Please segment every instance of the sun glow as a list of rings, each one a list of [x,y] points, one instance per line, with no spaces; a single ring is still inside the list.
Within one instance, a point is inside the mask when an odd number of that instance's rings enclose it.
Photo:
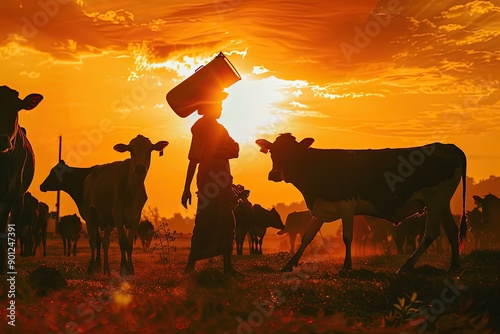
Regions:
[[[284,103],[289,97],[288,89],[292,86],[292,83],[272,76],[260,79],[251,79],[246,77],[225,90],[230,94],[223,103],[223,110],[220,121],[228,130],[231,136],[238,142],[253,142],[259,135],[266,134],[277,133],[286,121],[284,118],[287,116],[283,109],[286,104]]]

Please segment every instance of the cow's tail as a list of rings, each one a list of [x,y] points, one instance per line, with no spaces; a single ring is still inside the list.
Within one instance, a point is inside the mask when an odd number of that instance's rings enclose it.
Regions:
[[[460,224],[459,239],[459,248],[460,252],[464,251],[466,239],[467,226],[466,223],[466,182],[467,182],[466,178],[467,160],[464,152],[459,149],[461,159],[462,169],[462,177],[463,193],[462,198],[463,202],[462,207],[462,215]]]

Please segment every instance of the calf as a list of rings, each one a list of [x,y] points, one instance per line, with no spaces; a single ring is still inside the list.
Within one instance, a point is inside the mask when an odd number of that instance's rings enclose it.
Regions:
[[[162,151],[169,143],[165,141],[160,141],[153,145],[150,140],[142,135],[138,136],[131,140],[129,144],[118,144],[113,147],[118,152],[130,152],[131,158],[123,161],[118,161],[94,167],[84,182],[84,219],[86,220],[91,250],[91,258],[88,269],[89,274],[95,271],[94,253],[96,248],[96,241],[99,227],[105,229],[103,242],[104,254],[104,272],[110,274],[108,255],[110,234],[115,226],[117,229],[121,254],[120,275],[134,274],[132,259],[133,243],[137,230],[141,213],[147,198],[144,182],[149,169],[152,151]]]
[[[84,188],[84,180],[96,166],[81,168],[69,166],[62,159],[50,170],[49,174],[45,179],[40,186],[40,190],[43,192],[52,191],[65,191],[73,200],[77,206],[78,209],[81,216],[84,217],[84,208],[83,204]],[[96,232],[96,253],[95,251],[93,262],[97,264],[95,268],[100,268],[101,262],[100,256],[101,240],[100,234]],[[68,256],[70,251],[68,248]],[[76,248],[76,240],[75,243],[75,250]]]
[[[254,204],[252,208],[253,208],[253,223],[252,227],[249,232],[251,238],[252,244],[251,253],[258,254],[262,254],[262,245],[264,237],[268,228],[270,227],[275,228],[281,230],[285,227],[278,213],[275,208],[268,210],[264,208],[258,204]]]
[[[474,194],[473,198],[478,208],[482,209],[483,217],[483,221],[484,227],[486,231],[489,247],[499,247],[500,243],[500,199],[494,195],[490,193],[483,198]]]
[[[80,237],[82,230],[82,223],[79,217],[75,214],[71,215],[66,215],[61,218],[58,224],[58,231],[62,239],[63,243],[63,252],[64,256],[70,256],[71,252],[71,242],[73,242],[73,256],[76,256],[76,251],[77,243]],[[67,246],[67,253],[66,250],[66,244]]]
[[[137,230],[137,234],[139,237],[141,241],[142,247],[144,252],[149,252],[149,248],[153,237],[155,232],[153,224],[149,221],[148,220],[144,220],[139,223]]]

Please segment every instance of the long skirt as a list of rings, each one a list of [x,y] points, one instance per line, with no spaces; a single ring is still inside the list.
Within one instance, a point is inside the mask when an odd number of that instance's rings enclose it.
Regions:
[[[227,193],[210,199],[202,198],[198,197],[197,211],[195,219],[195,223],[191,240],[191,247],[189,259],[195,261],[205,259],[224,254],[231,254],[232,250],[235,231],[235,221],[233,213],[234,206],[231,194]]]

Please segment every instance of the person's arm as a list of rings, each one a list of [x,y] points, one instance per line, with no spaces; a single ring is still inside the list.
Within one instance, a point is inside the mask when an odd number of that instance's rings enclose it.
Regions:
[[[183,193],[181,201],[182,205],[186,208],[187,208],[187,204],[191,205],[191,201],[192,197],[190,189],[191,184],[197,167],[198,162],[193,159],[188,162],[190,163],[189,164],[187,170],[186,179]]]
[[[229,159],[238,158],[239,154],[239,145],[234,139],[229,136],[228,132],[224,128],[224,136],[223,143],[219,149],[217,150],[216,157],[227,159]]]

